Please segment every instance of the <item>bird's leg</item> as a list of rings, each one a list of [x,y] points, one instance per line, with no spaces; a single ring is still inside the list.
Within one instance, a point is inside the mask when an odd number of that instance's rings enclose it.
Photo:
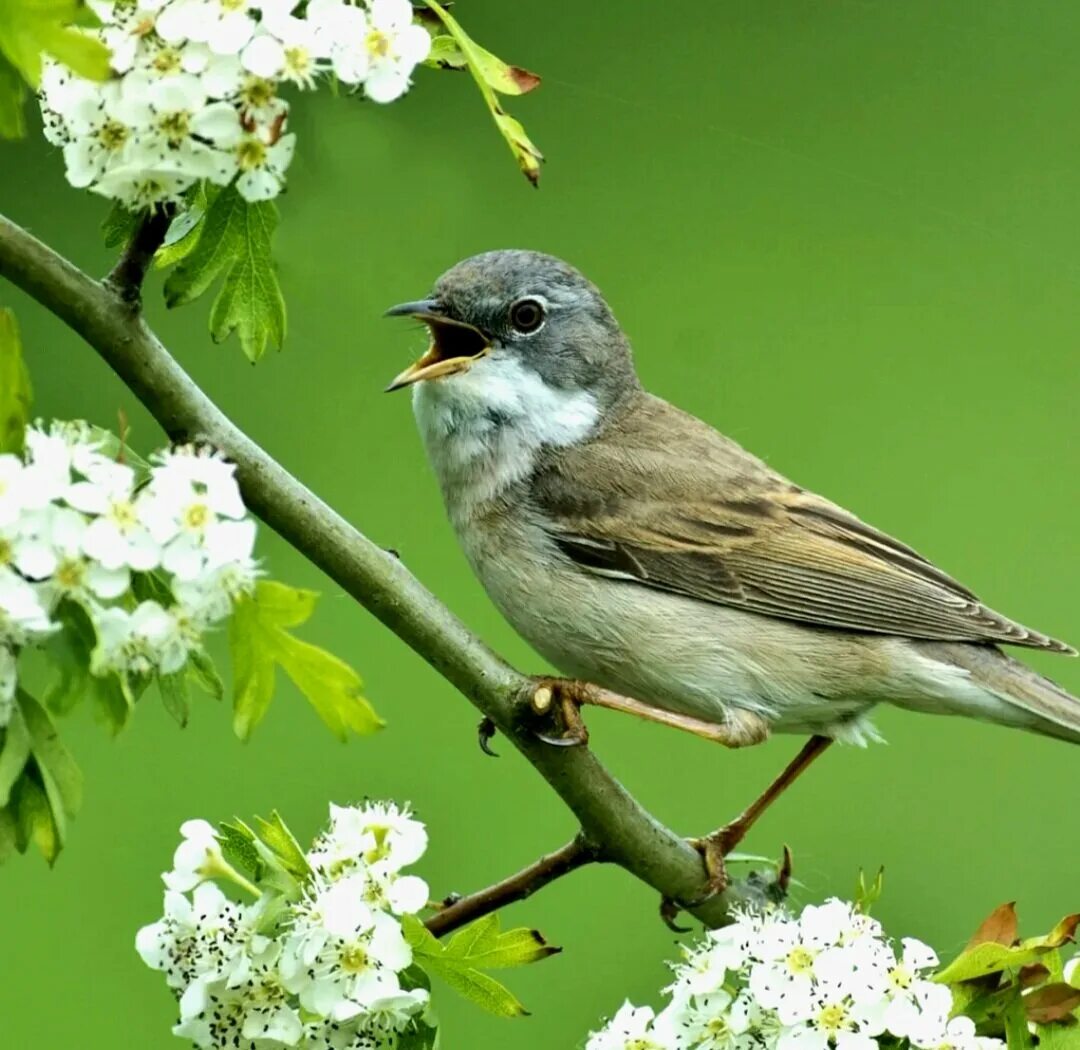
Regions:
[[[564,727],[563,736],[537,734],[546,742],[561,746],[585,744],[589,735],[580,715],[580,706],[590,704],[633,715],[640,718],[685,731],[730,748],[744,747],[764,741],[769,735],[768,724],[759,716],[747,711],[736,711],[723,723],[716,723],[655,707],[642,702],[587,683],[569,679],[541,678],[536,680],[530,703],[536,715],[546,716],[553,710],[558,712]]]
[[[759,818],[832,743],[832,738],[814,735],[810,738],[797,755],[760,795],[734,820],[703,838],[690,841],[702,853],[708,878],[705,896],[692,903],[699,904],[725,889],[728,884],[725,857],[736,848]]]

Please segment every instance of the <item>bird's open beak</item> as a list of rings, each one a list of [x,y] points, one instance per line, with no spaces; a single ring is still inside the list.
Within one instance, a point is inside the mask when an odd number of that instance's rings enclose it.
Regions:
[[[478,329],[447,315],[437,300],[421,300],[395,306],[386,311],[385,316],[404,316],[417,318],[427,324],[432,336],[431,346],[423,356],[398,375],[386,389],[388,393],[421,381],[450,375],[467,370],[472,363],[490,351],[491,340]]]

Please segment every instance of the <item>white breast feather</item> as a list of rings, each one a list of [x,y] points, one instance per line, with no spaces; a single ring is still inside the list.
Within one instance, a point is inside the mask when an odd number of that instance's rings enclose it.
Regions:
[[[599,415],[595,398],[587,392],[561,390],[546,383],[539,375],[516,360],[497,351],[473,364],[466,372],[416,384],[412,404],[427,452],[438,476],[454,524],[472,517],[480,507],[529,473],[541,447],[564,446],[581,440],[591,432]]]

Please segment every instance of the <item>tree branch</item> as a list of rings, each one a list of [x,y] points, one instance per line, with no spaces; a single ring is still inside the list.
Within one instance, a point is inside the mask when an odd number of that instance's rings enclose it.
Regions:
[[[468,896],[459,898],[447,904],[425,922],[428,930],[436,936],[441,936],[508,904],[525,899],[543,887],[567,874],[599,859],[598,851],[580,835],[553,853],[545,855],[529,866],[499,882]]]
[[[132,288],[128,276],[105,283],[97,282],[14,223],[0,215],[0,273],[81,335],[122,379],[174,441],[202,439],[223,451],[235,464],[247,506],[387,626],[460,691],[513,743],[573,812],[589,842],[595,843],[599,858],[619,864],[668,899],[695,900],[704,885],[702,859],[692,846],[650,815],[585,747],[556,748],[539,741],[529,726],[532,679],[516,671],[477,638],[397,560],[355,529],[234,425],[181,368],[117,288]],[[722,925],[736,892],[734,888],[690,909],[705,925]],[[141,251],[123,273],[136,276],[144,262]]]
[[[136,306],[140,303],[142,284],[156,252],[164,241],[175,211],[173,207],[166,205],[149,213],[140,220],[116,264],[102,283],[126,303]]]

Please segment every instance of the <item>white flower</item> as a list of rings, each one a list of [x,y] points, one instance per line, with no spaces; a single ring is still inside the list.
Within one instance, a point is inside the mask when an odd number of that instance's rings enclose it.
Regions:
[[[366,43],[369,27],[368,17],[361,8],[341,0],[309,0],[306,16],[313,29],[316,46],[321,53],[329,56],[331,67],[336,78],[346,85],[359,85],[369,73],[370,59]]]
[[[814,965],[819,949],[802,943],[799,939],[799,929],[796,924],[782,917],[769,920],[764,925],[753,952],[760,959],[751,966],[748,985],[753,996],[760,1005],[776,1011],[782,1024],[791,1025],[806,1019],[812,1014],[816,1003],[814,983]]]
[[[187,820],[180,829],[183,840],[174,853],[172,870],[163,874],[162,878],[168,888],[180,892],[191,891],[215,871],[215,862],[221,860],[221,855],[218,834],[215,828],[204,819]]]
[[[734,998],[726,991],[718,990],[710,994],[684,999],[676,999],[655,1019],[654,1030],[666,1037],[666,1044],[678,1050],[752,1050],[757,1044],[755,1033],[751,1032],[751,1001],[745,996]]]
[[[200,977],[219,975],[227,968],[238,950],[237,940],[243,918],[242,910],[228,900],[214,882],[204,882],[195,888],[190,900],[183,894],[170,890],[164,893],[164,915],[160,920],[139,930],[136,939],[136,949],[146,965],[165,974],[166,981],[171,988],[182,990]]]
[[[154,600],[141,602],[132,614],[119,607],[96,608],[91,611],[98,643],[91,657],[91,671],[100,676],[110,673],[150,673],[156,670],[164,674],[174,673],[184,666],[189,652],[189,640],[174,616]]]
[[[384,912],[371,909],[363,900],[365,877],[361,873],[330,884],[318,882],[294,910],[295,918],[281,961],[281,972],[287,989],[297,994],[303,1007],[321,1016],[345,1021],[363,1012],[371,1002],[402,992],[397,974],[411,964],[412,953],[396,920]]]
[[[151,114],[145,99],[145,84],[136,78],[126,77],[118,81],[108,81],[101,84],[79,81],[80,92],[71,91],[66,112],[58,110],[67,122],[71,138],[63,150],[68,181],[77,188],[89,187],[99,181],[113,165],[123,162],[137,136],[148,125]]]
[[[363,892],[363,900],[372,908],[390,911],[397,915],[414,914],[426,907],[430,897],[429,887],[422,878],[412,875],[402,875],[394,868],[382,861],[368,866],[364,872],[366,882]]]
[[[253,960],[242,985],[205,975],[188,986],[180,999],[180,1023],[173,1028],[174,1034],[190,1039],[198,1046],[233,1050],[241,1040],[257,1043],[265,1040],[294,1047],[303,1035],[303,1026],[298,1013],[289,1003],[289,995],[282,982],[277,963],[281,947],[279,942],[267,940]]]
[[[372,802],[351,807],[330,806],[331,824],[329,835],[342,843],[342,848],[350,851],[353,856],[362,857],[367,865],[384,862],[391,870],[399,870],[416,862],[426,850],[428,839],[425,825],[413,817],[408,807],[399,807],[393,802]]]
[[[206,44],[215,55],[237,55],[252,37],[256,26],[248,0],[173,0],[157,19],[156,28],[158,35],[170,44],[188,40]]]
[[[0,645],[0,728],[6,727],[10,721],[14,708],[14,700],[17,683],[17,659],[15,654],[7,645]]]
[[[132,211],[137,211],[162,203],[180,203],[184,192],[196,182],[198,177],[184,169],[181,161],[166,158],[150,162],[154,155],[144,150],[105,172],[90,188],[95,193],[119,201]]]
[[[303,88],[312,88],[322,62],[329,54],[324,38],[320,38],[310,20],[292,15],[293,0],[286,0],[281,4],[263,3],[262,24],[266,31],[260,32],[248,43],[241,55],[241,65],[251,73],[268,80],[285,79]]]
[[[21,460],[10,454],[0,454],[0,529],[15,524],[26,507],[32,499],[25,477],[25,468]]]
[[[412,70],[419,63],[425,60],[430,52],[432,38],[423,27],[413,24],[413,8],[409,0],[372,0],[370,7],[370,27],[363,43],[370,57],[370,68],[364,80],[364,93],[374,101],[385,103],[395,100],[407,91]]]
[[[129,589],[130,573],[126,566],[111,568],[85,555],[84,542],[90,525],[84,516],[71,508],[55,506],[28,516],[21,557],[16,556],[16,563],[25,576],[38,579],[48,577],[41,593],[48,595],[50,607],[64,597],[79,601],[118,598]]]
[[[925,1050],[993,1050],[997,1048],[1004,1050],[1005,1043],[998,1039],[977,1036],[974,1022],[969,1017],[957,1016],[948,1021],[942,1030],[933,1037],[933,1041],[915,1043]]]
[[[591,1034],[586,1045],[586,1050],[668,1050],[669,1045],[657,1040],[652,1029],[654,1013],[650,1007],[636,1007],[626,1001],[604,1028]]]
[[[242,137],[234,149],[236,165],[240,173],[236,186],[241,196],[250,203],[272,199],[280,193],[285,181],[285,173],[291,162],[295,149],[295,135],[288,134],[277,136],[272,128],[269,134],[248,133]]]
[[[58,627],[51,621],[37,589],[10,569],[0,567],[0,644],[7,642],[17,646],[52,633]]]
[[[875,1037],[883,1031],[879,1016],[851,1004],[842,996],[836,995],[824,998],[816,1003],[814,1011],[804,1023],[781,1030],[776,1050],[846,1050],[877,1050],[878,1044]]]

